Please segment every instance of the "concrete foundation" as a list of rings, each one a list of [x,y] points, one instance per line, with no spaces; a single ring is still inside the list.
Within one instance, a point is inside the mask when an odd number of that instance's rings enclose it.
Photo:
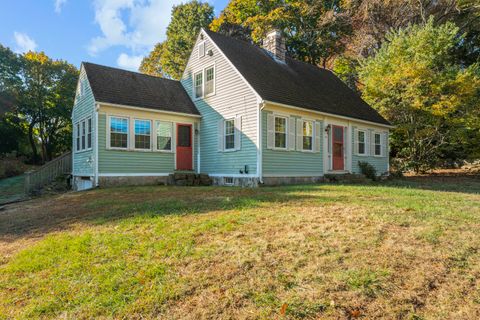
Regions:
[[[266,186],[286,185],[303,184],[310,184],[319,183],[324,181],[324,177],[322,176],[314,176],[312,177],[263,177],[263,185]]]
[[[255,177],[212,177],[213,181],[213,185],[222,186],[231,186],[250,187],[258,187],[259,185],[259,179]]]
[[[99,177],[99,187],[123,186],[151,185],[167,185],[169,181],[169,176],[117,176],[113,177]]]

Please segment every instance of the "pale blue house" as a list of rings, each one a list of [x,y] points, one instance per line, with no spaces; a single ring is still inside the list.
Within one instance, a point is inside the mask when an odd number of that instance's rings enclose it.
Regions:
[[[177,171],[188,171],[210,174],[216,184],[254,186],[265,184],[312,182],[321,180],[325,174],[359,173],[358,161],[370,162],[380,175],[389,171],[388,133],[391,125],[331,72],[290,58],[285,53],[285,44],[279,32],[274,30],[266,36],[263,48],[203,29],[198,37],[181,80],[174,81],[88,63],[82,64],[72,120],[74,125],[73,166],[74,185],[78,190],[99,185],[165,183],[170,174]]]

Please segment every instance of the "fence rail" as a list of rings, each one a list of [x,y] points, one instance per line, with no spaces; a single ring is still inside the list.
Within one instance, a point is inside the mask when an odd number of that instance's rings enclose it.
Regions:
[[[47,163],[38,169],[34,171],[27,172],[25,175],[25,194],[30,194],[33,190],[38,189],[42,187],[51,182],[58,177],[65,174],[70,174],[72,169],[72,156],[71,152],[67,152],[60,156]]]

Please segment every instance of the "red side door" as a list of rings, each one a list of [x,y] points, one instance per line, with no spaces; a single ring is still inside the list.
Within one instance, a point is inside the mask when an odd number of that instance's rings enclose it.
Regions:
[[[177,170],[193,170],[192,159],[192,124],[177,124],[177,137],[176,142],[177,140],[176,153],[176,164]]]
[[[333,157],[332,169],[335,170],[344,170],[344,129],[342,126],[338,126],[332,125],[332,147],[333,152],[332,153]]]

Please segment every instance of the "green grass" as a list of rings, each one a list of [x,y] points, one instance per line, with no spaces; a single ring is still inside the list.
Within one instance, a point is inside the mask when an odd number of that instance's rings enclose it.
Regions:
[[[469,317],[480,309],[480,259],[479,255],[480,237],[480,183],[467,180],[465,191],[457,184],[401,181],[366,185],[321,185],[250,189],[204,187],[192,188],[164,187],[138,187],[104,189],[35,200],[34,204],[19,205],[0,215],[0,253],[6,254],[0,265],[0,318],[157,318],[187,319],[210,318],[277,318],[281,316],[289,319],[344,318],[363,316],[370,318],[428,319]]]
[[[24,175],[14,177],[10,178],[0,179],[0,204],[18,200],[24,198]]]

